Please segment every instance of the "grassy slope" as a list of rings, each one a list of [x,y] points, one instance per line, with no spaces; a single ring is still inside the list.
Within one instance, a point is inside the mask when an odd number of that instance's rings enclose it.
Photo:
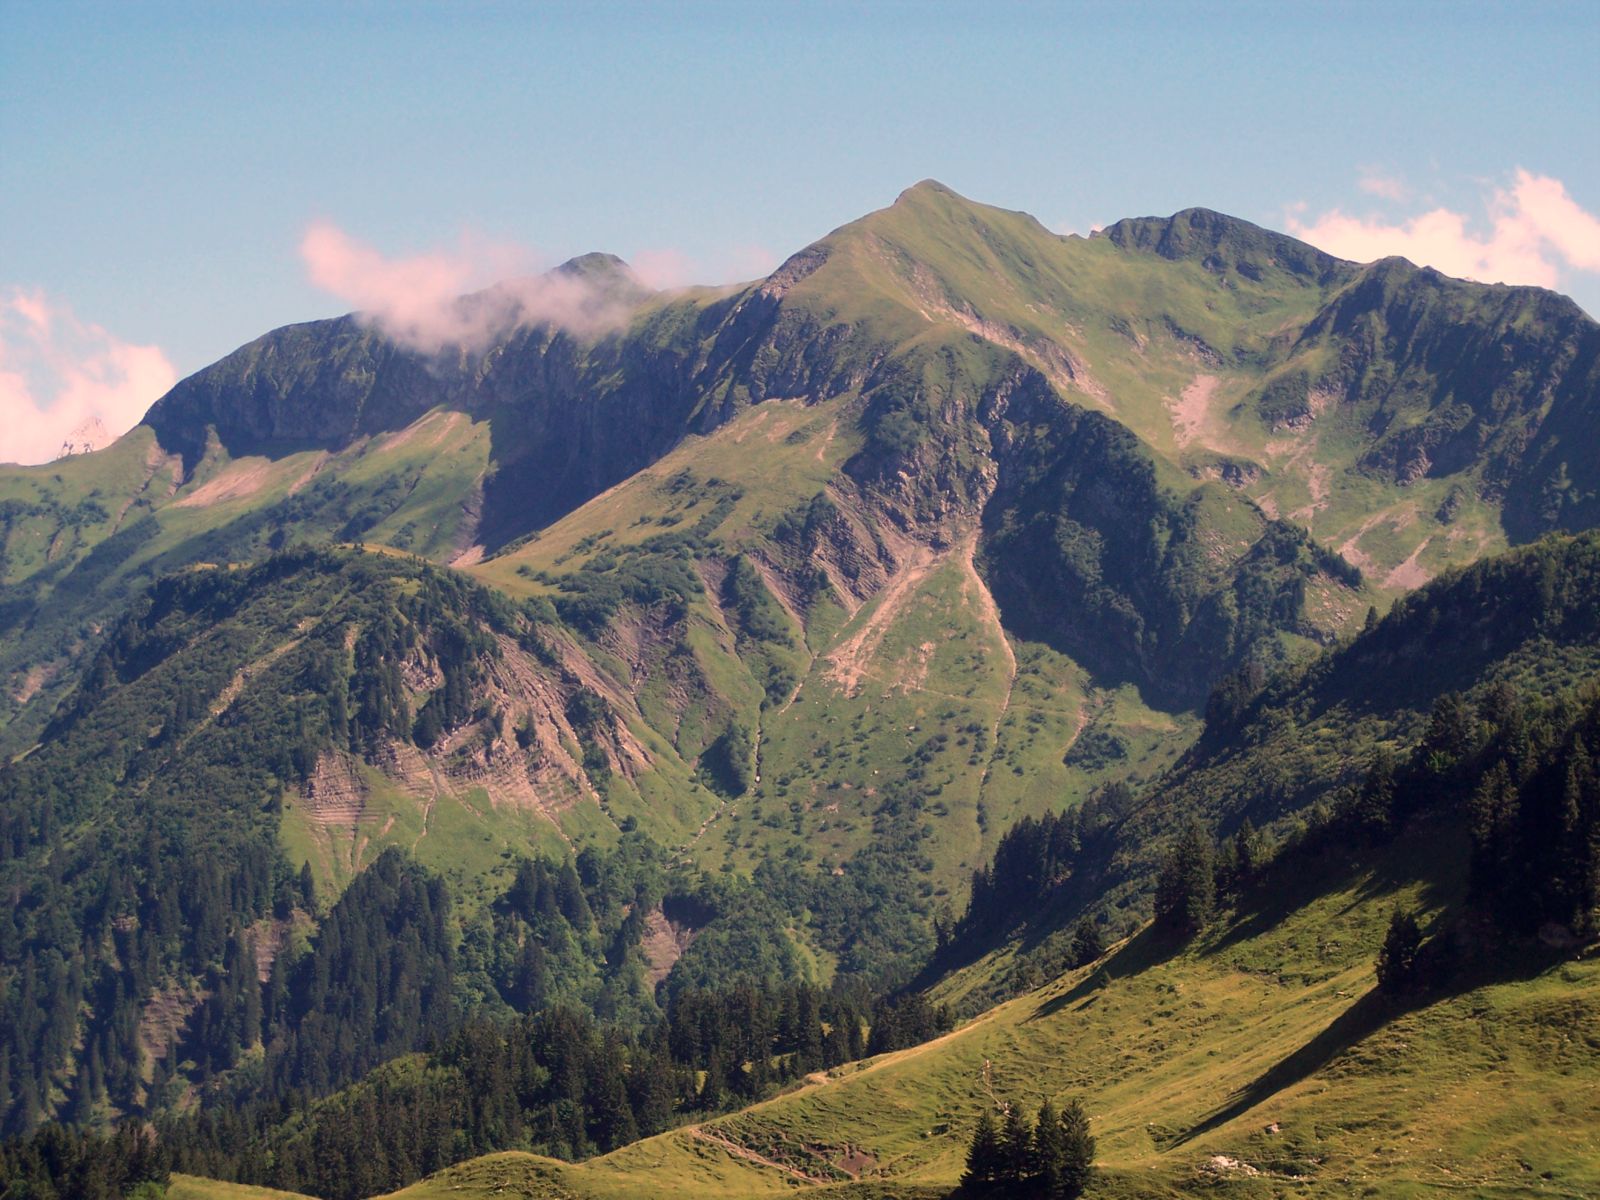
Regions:
[[[239,1184],[176,1174],[172,1178],[167,1193],[168,1200],[309,1200],[300,1194],[252,1185]]]
[[[828,332],[838,372],[863,376],[886,350],[895,357],[929,350],[959,357],[974,337],[1017,354],[1043,371],[1069,399],[1109,413],[1134,431],[1165,463],[1176,486],[1240,467],[1236,481],[1264,510],[1294,519],[1362,566],[1382,594],[1393,597],[1439,569],[1503,547],[1498,506],[1477,498],[1473,471],[1398,487],[1356,467],[1372,436],[1365,413],[1313,404],[1317,418],[1294,429],[1262,419],[1262,387],[1281,376],[1313,376],[1339,362],[1340,341],[1325,331],[1297,346],[1294,335],[1329,305],[1355,294],[1372,273],[1343,263],[1315,278],[1277,262],[1274,246],[1292,244],[1246,226],[1234,234],[1255,257],[1249,271],[1211,269],[1196,256],[1169,259],[1104,238],[1057,237],[1029,216],[972,203],[935,183],[910,188],[893,206],[839,229],[812,248],[828,260],[782,293],[802,340]],[[340,479],[375,506],[366,538],[444,560],[470,548],[476,487],[492,465],[489,424],[435,411],[408,428],[378,435],[331,456],[314,451],[232,460],[214,445],[181,489],[176,464],[142,427],[105,451],[40,467],[0,469],[0,501],[16,500],[37,510],[10,516],[2,580],[10,585],[29,580],[43,590],[24,606],[35,609],[58,583],[63,589],[40,626],[0,646],[0,668],[12,697],[58,698],[71,671],[70,653],[115,606],[118,581],[143,568],[166,569],[200,558],[253,553],[243,529],[263,508]],[[675,338],[728,295],[706,291],[656,301],[642,309],[635,329],[644,349]],[[155,513],[159,532],[75,579],[68,573],[94,546]],[[1492,327],[1506,290],[1449,285],[1452,318]],[[345,521],[302,511],[290,536],[326,537]],[[707,383],[723,391],[750,392],[729,375]],[[1417,397],[1429,393],[1426,373],[1405,381]],[[1399,416],[1401,427],[1422,417],[1408,409]],[[20,726],[9,748],[23,748]]]
[[[1267,510],[1291,516],[1365,566],[1382,594],[1395,595],[1447,561],[1464,561],[1504,544],[1493,506],[1467,497],[1447,530],[1433,516],[1454,483],[1427,479],[1400,490],[1352,470],[1363,435],[1329,417],[1302,429],[1270,429],[1247,400],[1279,361],[1283,338],[1324,307],[1356,269],[1319,282],[1269,264],[1259,278],[1219,277],[1195,259],[1170,260],[1101,239],[1059,238],[1027,216],[972,203],[930,182],[817,243],[827,262],[785,290],[783,303],[810,334],[844,331],[830,350],[843,370],[863,370],[886,350],[894,357],[934,352],[972,363],[974,337],[1014,353],[1041,369],[1071,400],[1103,410],[1134,430],[1157,453],[1166,485],[1184,493],[1227,458],[1263,469],[1244,489]],[[289,537],[335,537],[347,514],[316,512],[316,488],[342,481],[376,519],[362,537],[445,561],[470,548],[473,492],[492,463],[490,425],[437,410],[405,429],[379,435],[331,456],[317,451],[233,460],[214,446],[192,479],[175,491],[174,465],[143,427],[105,451],[44,467],[0,470],[0,497],[38,505],[41,510],[13,522],[4,581],[40,587],[25,605],[36,610],[55,587],[45,618],[0,644],[0,666],[12,694],[48,708],[73,675],[72,652],[117,605],[128,580],[195,560],[250,556],[262,549],[250,525],[266,509],[296,499],[310,506],[288,525]],[[815,406],[779,405],[751,441],[690,438],[671,458],[701,475],[741,480],[747,496],[720,535],[729,545],[761,541],[763,521],[821,489],[862,443],[849,396]],[[517,591],[517,565],[549,566],[581,538],[612,528],[612,545],[642,539],[670,509],[644,482],[663,478],[660,464],[550,528],[529,551],[484,566],[486,578]],[[101,541],[154,512],[155,534],[88,572],[68,572]],[[680,324],[721,298],[711,292],[652,307],[637,326],[642,338],[666,337],[651,314],[660,308]],[[1312,604],[1314,620],[1335,629],[1360,616],[1346,597]],[[707,664],[733,690],[713,720],[751,704],[736,669]],[[1224,539],[1229,525],[1220,502],[1207,504]],[[22,749],[34,719],[13,730],[11,750]],[[1314,345],[1298,353],[1296,369],[1320,352]],[[691,761],[705,740],[678,749]],[[661,796],[682,790],[666,779]]]
[[[713,696],[691,730],[671,725],[683,710],[682,698],[656,718],[657,732],[676,735],[677,753],[691,761],[729,714],[762,733],[762,780],[748,795],[725,807],[693,846],[709,865],[728,860],[747,867],[763,855],[793,852],[825,867],[847,858],[871,836],[872,797],[933,734],[950,738],[924,770],[939,792],[931,808],[939,827],[932,874],[938,888],[949,889],[986,856],[998,834],[1023,813],[1055,809],[1084,795],[1094,784],[1131,768],[1147,778],[1169,763],[1194,734],[1190,718],[1149,710],[1131,687],[1103,692],[1069,659],[1037,644],[1005,645],[982,583],[957,547],[916,571],[905,589],[886,589],[851,613],[829,604],[794,632],[801,649],[801,685],[786,703],[763,713],[759,688],[735,649],[735,637],[718,605],[706,598],[691,607],[689,638]],[[706,438],[694,438],[655,465],[579,509],[512,552],[468,568],[474,575],[515,595],[548,595],[553,590],[522,571],[570,571],[604,552],[636,545],[666,529],[689,527],[712,506],[712,492],[671,489],[681,471],[734,486],[744,495],[715,533],[723,547],[771,550],[765,534],[774,518],[825,490],[860,444],[849,396],[814,406],[779,401],[758,406]],[[1090,768],[1065,765],[1064,756],[1081,729],[1093,726],[1125,741],[1127,758]],[[619,683],[651,689],[651,677],[626,665]]]
[[[531,1196],[634,1197],[749,1196],[790,1193],[804,1180],[863,1178],[848,1194],[936,1195],[955,1185],[972,1123],[983,1105],[1081,1095],[1092,1116],[1101,1171],[1094,1195],[1158,1196],[1207,1190],[1227,1179],[1230,1194],[1249,1196],[1583,1196],[1600,1189],[1600,960],[1527,968],[1526,978],[1485,984],[1408,1012],[1390,1013],[1373,996],[1372,962],[1393,902],[1404,899],[1434,913],[1460,893],[1464,850],[1458,830],[1415,830],[1367,869],[1328,863],[1320,876],[1282,882],[1276,907],[1240,914],[1198,946],[1171,957],[1146,932],[1119,947],[1099,968],[1073,973],[998,1008],[935,1043],[839,1069],[825,1082],[706,1125],[657,1137],[577,1167],[509,1154],[465,1164],[397,1194],[408,1199],[491,1194],[503,1187]]]
[[[1335,410],[1300,428],[1276,427],[1262,419],[1253,398],[1276,375],[1293,334],[1360,277],[1353,265],[1320,281],[1268,264],[1259,280],[1232,273],[1223,283],[1198,260],[1167,260],[1102,239],[1051,234],[1031,216],[975,204],[930,181],[907,191],[894,206],[847,226],[821,243],[835,248],[835,260],[798,288],[796,294],[844,319],[861,320],[896,311],[904,324],[920,315],[935,326],[952,324],[1012,349],[1045,372],[1069,399],[1115,417],[1181,473],[1212,477],[1224,461],[1242,463],[1259,473],[1243,490],[1268,512],[1302,523],[1320,540],[1344,550],[1388,596],[1400,593],[1440,569],[1505,547],[1496,506],[1469,497],[1448,527],[1433,516],[1460,479],[1423,479],[1404,489],[1356,470],[1372,433]],[[1338,362],[1338,344],[1325,339],[1295,355],[1293,370],[1326,369]],[[908,323],[905,336],[935,336]]]
[[[1157,775],[1194,734],[1192,721],[1147,710],[1132,690],[1097,690],[1076,664],[1040,646],[1009,643],[985,609],[983,589],[957,546],[941,549],[904,588],[815,608],[795,630],[801,687],[789,703],[763,712],[759,681],[713,596],[692,605],[686,638],[707,688],[687,706],[657,687],[655,652],[624,629],[586,652],[619,696],[638,692],[638,709],[623,714],[654,769],[617,779],[608,800],[616,814],[658,820],[663,838],[687,840],[702,860],[749,866],[765,854],[790,854],[825,867],[869,843],[874,790],[888,773],[922,770],[940,832],[928,844],[927,887],[950,890],[1016,816],[1068,803],[1098,780],[1127,771]],[[974,364],[973,335],[1017,353],[1056,381],[1066,396],[1126,422],[1158,453],[1163,483],[1187,490],[1228,457],[1265,468],[1244,492],[1344,548],[1390,593],[1416,579],[1396,567],[1472,557],[1501,543],[1496,510],[1472,500],[1446,530],[1432,515],[1450,484],[1426,479],[1403,491],[1355,472],[1359,432],[1328,419],[1298,430],[1270,429],[1250,403],[1280,333],[1306,321],[1339,287],[1276,275],[1223,287],[1199,264],[1121,250],[1104,239],[1057,238],[1026,216],[970,204],[932,184],[825,240],[829,263],[790,289],[789,300],[825,324],[861,330],[899,353],[944,350]],[[146,509],[122,500],[144,498],[159,527],[109,578],[226,550],[261,507],[302,495],[315,479],[340,479],[376,499],[394,479],[405,486],[366,538],[442,559],[463,548],[462,502],[489,463],[489,431],[460,414],[436,413],[332,457],[308,451],[275,460],[213,456],[180,492],[145,430],[94,456],[0,475],[0,498],[52,501],[12,532],[8,581],[49,577]],[[1042,1021],[1026,1021],[1027,997],[943,1043],[771,1107],[840,1145],[872,1132],[872,1154],[936,1182],[952,1179],[959,1137],[870,1123],[868,1114],[976,1095],[966,1075],[985,1055],[1028,1071],[1067,1046],[1108,1077],[1133,1026],[1162,1027],[1161,988],[1191,989],[1223,1034],[1227,1007],[1283,997],[1220,956],[1148,968]],[[593,500],[509,555],[472,567],[481,578],[518,595],[546,591],[517,568],[570,570],[592,555],[695,520],[715,504],[709,491],[670,495],[664,485],[684,468],[745,492],[716,533],[725,548],[764,551],[773,518],[824,490],[862,444],[851,394],[819,404],[769,401]],[[371,801],[387,834],[470,881],[528,842],[611,836],[612,818],[590,804],[565,809],[560,834],[537,819],[504,824],[467,789],[418,823],[416,801],[372,780]],[[1155,1142],[1142,1148],[1115,1116],[1184,1129],[1175,1083],[1159,1054],[1116,1084],[1096,1084],[1108,1162],[1176,1181],[1193,1165]],[[716,801],[690,776],[697,753],[735,716],[760,733],[761,784],[701,827]],[[1377,910],[1366,905],[1340,985],[1294,996],[1281,1038],[1285,1046],[1326,1026],[1365,985]],[[757,1186],[706,1143],[677,1135],[626,1154],[661,1153],[737,1190]],[[283,838],[337,883],[385,840],[325,846],[290,818]],[[1237,1029],[1211,1048],[1224,1061],[1208,1095],[1237,1086],[1254,1043]],[[1088,730],[1121,739],[1125,758],[1110,765],[1069,765],[1063,755]],[[1270,963],[1323,943],[1314,907],[1293,947],[1250,938]],[[1225,533],[1232,494],[1205,483],[1197,489]],[[576,1181],[613,1179],[607,1165],[554,1169]],[[1549,980],[1509,989],[1504,1001],[1514,1013]],[[309,521],[298,531],[328,537],[334,524]],[[1334,1158],[1366,1152],[1332,1138]],[[1205,1137],[1230,1138],[1244,1128],[1224,1123]],[[1206,1141],[1244,1155],[1251,1142]],[[936,732],[949,738],[914,761]],[[77,507],[96,499],[107,516]]]
[[[21,750],[79,674],[82,651],[141,588],[158,575],[197,563],[256,559],[277,541],[337,541],[351,519],[367,513],[376,522],[361,536],[443,561],[465,549],[463,503],[489,462],[489,430],[460,414],[434,412],[401,431],[358,443],[339,455],[307,450],[272,459],[255,455],[234,459],[215,447],[183,481],[179,460],[162,452],[150,429],[140,426],[105,450],[37,468],[0,468],[0,499],[25,501],[36,511],[13,524],[5,545],[8,566],[0,580],[17,617],[0,638],[0,676],[6,679],[4,748]],[[84,500],[100,506],[85,518]]]

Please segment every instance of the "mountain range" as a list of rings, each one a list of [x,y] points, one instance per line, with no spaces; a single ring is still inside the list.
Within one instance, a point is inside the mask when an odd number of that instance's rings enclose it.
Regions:
[[[1568,1134],[1600,1105],[1596,1071],[1570,1048],[1597,999],[1584,905],[1552,883],[1540,923],[1444,998],[1434,1027],[1413,1007],[1374,1016],[1372,957],[1396,897],[1436,915],[1436,944],[1489,919],[1481,791],[1513,727],[1533,729],[1506,760],[1520,855],[1548,880],[1583,874],[1544,842],[1591,845],[1600,801],[1580,750],[1597,659],[1600,325],[1554,292],[1454,280],[1395,258],[1362,265],[1204,208],[1066,237],[929,181],[806,248],[753,284],[652,292],[617,258],[596,253],[451,304],[443,343],[362,313],[275,330],[181,382],[114,444],[39,467],[0,467],[0,846],[13,915],[0,926],[4,1130],[177,1114],[216,1104],[361,1104],[367,1072],[459,1069],[415,1059],[466,1020],[572,1005],[635,1035],[701,989],[826,986],[876,1029],[915,996],[973,1024],[813,1080],[798,1095],[565,1168],[550,1158],[481,1161],[448,1178],[554,1195],[751,1194],[829,1183],[949,1191],[976,1103],[1098,1088],[1109,1194],[1161,1195],[1225,1181],[1245,1194],[1343,1194],[1338,1170],[1423,1191],[1425,1170],[1374,1147],[1407,1109],[1367,1090],[1371,1054],[1427,1081],[1427,1110],[1466,1124],[1422,1140],[1460,1163],[1476,1136],[1505,1159],[1539,1157],[1548,1139],[1486,1131],[1442,1091],[1484,1077],[1455,1052],[1479,1002],[1507,1013],[1507,1093]],[[1237,840],[1246,823],[1285,863],[1187,950],[1157,950],[1163,863],[1191,826]],[[338,957],[327,932],[382,919],[410,957]],[[1418,751],[1457,703],[1478,720],[1438,779]],[[1600,1159],[1576,1149],[1550,1167],[1550,1194],[1579,1194]],[[1540,807],[1557,770],[1577,772],[1570,824]],[[1071,816],[1045,866],[1013,870],[1030,838]],[[1068,943],[1084,917],[1115,957],[1077,965]],[[1296,1115],[1290,1145],[1260,1136],[1268,1096]],[[1571,1109],[1526,1099],[1568,1069],[1579,1073]],[[438,1004],[384,1016],[424,976]],[[1238,1022],[1242,1004],[1267,1010],[1270,1047]],[[561,1142],[567,1158],[614,1147],[592,1133]],[[529,863],[549,864],[549,904],[535,902]],[[1475,1180],[1518,1195],[1509,1165]],[[1350,816],[1385,787],[1377,824]],[[1061,1087],[1034,1086],[1059,1057]]]

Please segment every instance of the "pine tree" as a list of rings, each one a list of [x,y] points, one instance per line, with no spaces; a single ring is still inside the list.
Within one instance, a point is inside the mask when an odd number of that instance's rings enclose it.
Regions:
[[[795,1032],[797,1064],[801,1072],[813,1071],[823,1064],[823,1034],[819,993],[811,987],[801,987],[797,1000],[795,1020],[798,1027]]]
[[[1594,764],[1582,736],[1577,735],[1568,753],[1568,765],[1557,815],[1557,835],[1554,889],[1562,917],[1581,935],[1593,930],[1596,905],[1600,902],[1600,861],[1596,854],[1600,823],[1593,820],[1594,796],[1599,791]]]
[[[309,861],[305,861],[300,872],[298,882],[298,890],[302,909],[311,914],[316,914],[316,891],[314,878]]]
[[[1037,1180],[1041,1193],[1048,1198],[1060,1195],[1067,1157],[1066,1131],[1052,1102],[1046,1098],[1040,1109],[1034,1132],[1031,1175]]]
[[[1395,817],[1395,766],[1393,758],[1388,753],[1380,753],[1370,766],[1360,789],[1355,794],[1348,810],[1348,815],[1356,835],[1370,842],[1380,841],[1392,830]]]
[[[1230,851],[1233,886],[1236,891],[1247,887],[1253,880],[1262,863],[1262,852],[1261,837],[1247,816],[1236,832],[1231,844]]]
[[[1472,753],[1477,737],[1477,718],[1463,697],[1458,692],[1446,692],[1435,701],[1428,728],[1417,750],[1417,759],[1427,771],[1436,776],[1445,776]]]
[[[1211,921],[1215,906],[1215,879],[1211,838],[1197,822],[1191,821],[1180,834],[1166,854],[1158,879],[1155,906],[1158,923],[1170,930],[1184,936],[1194,935]]]
[[[1471,798],[1468,807],[1469,826],[1473,842],[1471,882],[1473,892],[1480,897],[1493,898],[1511,889],[1517,862],[1517,829],[1521,805],[1508,763],[1502,758],[1485,776]]]
[[[1020,1103],[1013,1103],[1007,1111],[1000,1135],[1000,1182],[1013,1190],[1031,1177],[1033,1163],[1033,1128],[1025,1110]]]
[[[961,1186],[975,1192],[985,1191],[994,1187],[999,1180],[1002,1163],[1002,1147],[991,1109],[986,1106],[981,1114],[968,1151],[965,1170],[961,1178]]]
[[[1080,1100],[1074,1097],[1064,1105],[1059,1121],[1062,1132],[1061,1138],[1063,1147],[1055,1190],[1048,1193],[1050,1200],[1075,1200],[1086,1188],[1092,1172],[1096,1146],[1087,1115]]]
[[[1422,937],[1415,914],[1397,905],[1393,912],[1388,930],[1376,964],[1379,987],[1386,995],[1397,996],[1410,991],[1418,983],[1418,958]]]
[[[1076,968],[1085,966],[1095,961],[1103,955],[1105,947],[1097,926],[1086,914],[1081,918],[1075,927],[1071,949],[1071,965]]]

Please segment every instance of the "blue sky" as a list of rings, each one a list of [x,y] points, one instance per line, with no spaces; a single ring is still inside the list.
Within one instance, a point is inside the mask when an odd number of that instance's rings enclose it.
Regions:
[[[156,348],[180,376],[273,326],[347,310],[351,298],[314,286],[299,248],[309,226],[324,221],[383,256],[466,254],[481,273],[520,246],[520,260],[554,261],[594,248],[645,260],[664,277],[717,281],[748,276],[929,176],[979,200],[1028,211],[1063,231],[1197,204],[1350,249],[1398,244],[1459,273],[1535,274],[1600,313],[1600,252],[1592,244],[1600,193],[1600,4],[635,4],[77,4],[5,0],[0,3],[0,300],[11,296],[0,372],[26,377],[33,403],[47,409],[73,356],[117,345]],[[48,354],[23,346],[40,310],[54,315]]]

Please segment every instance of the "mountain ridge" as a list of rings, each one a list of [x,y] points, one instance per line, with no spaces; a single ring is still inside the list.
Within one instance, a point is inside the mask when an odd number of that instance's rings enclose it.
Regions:
[[[1397,263],[1342,264],[1290,238],[1203,210],[1121,222],[1094,238],[1060,237],[1028,215],[973,203],[931,180],[797,252],[763,281],[645,295],[616,258],[589,254],[556,270],[603,284],[574,326],[538,320],[515,286],[463,298],[451,319],[490,306],[487,342],[427,353],[370,315],[275,330],[182,382],[113,447],[41,468],[0,471],[0,668],[7,676],[2,784],[20,797],[0,867],[21,902],[1,932],[8,955],[62,996],[16,1045],[11,1128],[54,1114],[126,1115],[187,1087],[231,1086],[285,1043],[237,978],[256,944],[315,954],[311,933],[376,861],[402,854],[456,905],[439,963],[468,1004],[512,1009],[554,989],[641,1021],[668,1001],[648,984],[644,923],[695,961],[872,991],[895,987],[926,963],[972,879],[1019,820],[1113,812],[1123,790],[1232,787],[1224,772],[1194,766],[1265,685],[1325,659],[1429,578],[1504,555],[1513,542],[1596,523],[1597,327],[1545,293],[1461,283]],[[159,816],[181,814],[215,870],[184,890],[217,899],[217,925],[160,909],[149,880],[166,877]],[[1163,825],[1090,870],[1126,927],[1143,915]],[[559,927],[502,891],[522,855],[574,860]],[[176,1059],[178,1040],[135,1046],[158,1007],[202,1050]],[[80,856],[111,828],[129,835],[104,861]],[[81,918],[102,936],[85,944],[56,936]],[[684,882],[669,917],[658,876]],[[52,872],[81,863],[70,888]]]

